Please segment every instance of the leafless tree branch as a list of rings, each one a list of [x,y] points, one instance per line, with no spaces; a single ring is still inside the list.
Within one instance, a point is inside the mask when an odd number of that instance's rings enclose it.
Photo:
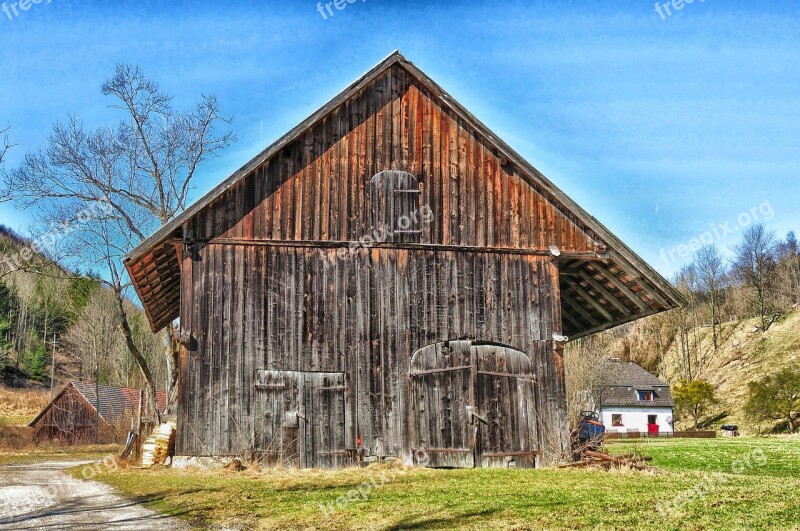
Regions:
[[[130,280],[122,263],[124,256],[150,234],[185,208],[197,168],[209,158],[216,156],[236,139],[229,127],[230,120],[222,117],[215,96],[203,96],[191,110],[175,110],[172,96],[166,93],[137,66],[118,65],[113,76],[102,85],[102,93],[114,99],[110,106],[125,115],[113,126],[89,130],[79,118],[71,115],[65,123],[55,123],[46,148],[26,154],[19,166],[3,174],[0,195],[11,199],[21,208],[34,207],[49,256],[84,269],[97,267],[109,272],[105,282],[117,298],[117,312],[126,345],[155,396],[153,372],[134,341],[125,302]],[[175,357],[171,345],[165,345],[166,356]],[[170,385],[173,390],[178,383],[173,377]]]

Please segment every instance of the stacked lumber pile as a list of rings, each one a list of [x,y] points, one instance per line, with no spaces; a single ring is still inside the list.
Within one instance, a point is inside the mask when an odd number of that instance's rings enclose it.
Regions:
[[[653,457],[630,454],[614,456],[601,452],[586,449],[582,451],[579,459],[571,463],[565,465],[561,465],[561,468],[598,468],[608,470],[612,468],[629,468],[637,470],[655,471],[655,468],[644,463],[652,460]]]
[[[174,444],[176,429],[176,424],[173,422],[166,422],[155,428],[153,432],[144,443],[142,447],[142,467],[149,468],[154,465],[163,464],[169,455],[170,451]]]

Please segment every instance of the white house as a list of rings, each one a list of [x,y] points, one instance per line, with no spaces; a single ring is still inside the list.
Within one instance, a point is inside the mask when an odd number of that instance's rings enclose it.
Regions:
[[[599,417],[608,432],[630,432],[649,433],[653,435],[674,432],[673,417],[674,404],[669,385],[634,363],[630,362],[622,362],[617,358],[612,358],[606,380],[607,384],[602,387],[599,394]]]

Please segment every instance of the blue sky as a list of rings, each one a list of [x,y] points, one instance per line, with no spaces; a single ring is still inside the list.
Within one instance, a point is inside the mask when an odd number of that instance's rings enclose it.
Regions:
[[[137,63],[174,96],[178,106],[189,106],[203,93],[216,93],[225,113],[233,117],[239,141],[201,171],[193,197],[198,197],[316,109],[393,50],[399,49],[547,176],[666,276],[687,260],[678,250],[705,233],[724,249],[738,242],[736,232],[756,218],[781,235],[800,228],[800,7],[797,2],[696,0],[662,19],[651,2],[433,2],[357,0],[323,19],[314,1],[268,2],[79,2],[44,0],[9,16],[0,11],[0,127],[12,125],[9,167],[14,167],[25,151],[44,145],[53,122],[73,113],[92,125],[108,124],[115,118],[99,88],[118,62]],[[0,222],[25,233],[30,213],[0,204]]]

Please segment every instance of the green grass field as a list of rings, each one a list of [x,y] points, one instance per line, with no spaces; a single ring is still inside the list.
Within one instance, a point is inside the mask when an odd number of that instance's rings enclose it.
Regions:
[[[642,452],[652,456],[657,472],[583,470],[579,469],[519,470],[451,470],[372,468],[335,471],[303,470],[194,471],[161,469],[148,471],[128,469],[108,472],[99,477],[128,495],[145,499],[155,508],[212,529],[222,525],[245,529],[537,529],[800,529],[800,438],[744,438],[700,440],[685,439],[648,442],[616,442],[609,445],[610,453]],[[351,500],[337,504],[349,495]],[[656,509],[661,504],[663,515]]]

